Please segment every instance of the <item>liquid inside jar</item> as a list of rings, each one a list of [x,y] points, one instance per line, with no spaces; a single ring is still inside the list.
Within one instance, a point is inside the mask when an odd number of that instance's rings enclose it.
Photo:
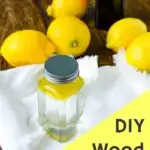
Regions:
[[[79,76],[76,79],[71,82],[63,84],[60,84],[48,81],[45,77],[43,77],[39,80],[38,85],[38,104],[39,122],[40,124],[50,137],[60,142],[65,142],[71,139],[76,133],[76,126],[79,121],[81,115],[82,115],[84,107],[84,101],[83,97],[82,92],[84,85],[85,84],[83,79]]]

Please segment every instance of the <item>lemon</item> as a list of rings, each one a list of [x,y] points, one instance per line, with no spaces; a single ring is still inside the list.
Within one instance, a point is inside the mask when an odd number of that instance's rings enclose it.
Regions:
[[[32,30],[22,30],[15,32],[10,35],[7,37],[2,45],[1,50],[1,54],[6,60],[9,64],[15,67],[18,66],[34,64],[38,64],[42,63],[50,56],[54,53],[55,49],[55,47],[49,41],[46,35],[38,31]]]
[[[113,50],[113,51],[117,52],[119,48],[124,48],[126,49],[133,40],[137,37],[143,33],[147,32],[147,28],[145,24],[145,23],[138,19],[134,18],[126,18],[122,19],[113,24],[108,31],[107,38],[107,42],[106,47]]]
[[[150,32],[146,32],[148,33],[145,33],[135,39],[127,49],[126,54],[126,58],[128,63],[133,66],[140,70],[145,70],[150,71]]]
[[[50,25],[48,29],[47,34],[50,39],[55,45],[57,47],[57,51],[59,54],[63,54],[68,55],[78,56],[85,52],[89,46],[91,37],[89,29],[85,23],[76,17],[72,16],[63,16],[55,19]]]
[[[83,17],[87,10],[88,6],[88,0],[54,0],[52,1],[52,5],[50,5],[47,9],[47,11],[48,15],[54,17],[54,18],[59,17],[63,15],[73,15],[79,17]]]

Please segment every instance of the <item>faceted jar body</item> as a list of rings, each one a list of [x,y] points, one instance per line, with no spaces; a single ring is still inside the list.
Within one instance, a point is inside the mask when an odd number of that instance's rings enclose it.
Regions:
[[[40,124],[50,137],[60,142],[65,142],[69,140],[75,135],[76,131],[76,126],[82,114],[84,107],[84,101],[83,97],[82,92],[84,85],[84,81],[79,75],[75,80],[68,83],[62,84],[54,83],[49,81],[44,77],[41,78],[38,83],[38,102],[39,122]]]

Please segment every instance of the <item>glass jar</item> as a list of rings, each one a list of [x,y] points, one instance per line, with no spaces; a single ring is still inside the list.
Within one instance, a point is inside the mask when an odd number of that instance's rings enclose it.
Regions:
[[[69,56],[61,55],[57,55],[52,57],[47,60],[44,66],[44,72],[38,83],[38,102],[39,122],[40,124],[50,137],[60,142],[65,142],[69,140],[75,135],[76,131],[76,126],[83,112],[84,106],[84,100],[82,96],[82,91],[85,84],[83,78],[79,76],[79,70],[77,61],[73,58]]]

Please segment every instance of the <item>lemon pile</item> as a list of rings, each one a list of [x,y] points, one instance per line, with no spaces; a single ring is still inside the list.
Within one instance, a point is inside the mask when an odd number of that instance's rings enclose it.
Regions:
[[[114,23],[110,28],[107,35],[107,40],[106,47],[113,50],[114,52],[118,52],[120,48],[124,48],[125,50],[125,57],[127,61],[127,63],[131,65],[139,70],[144,71],[150,71],[150,32],[147,31],[147,27],[145,23],[142,21],[136,18],[124,18]]]
[[[79,19],[79,17],[82,17],[85,13],[88,5],[88,1],[82,0],[70,0],[72,1],[64,0],[53,0],[53,2],[51,6],[49,6],[47,10],[49,14],[52,13],[51,15],[55,18],[50,24],[48,28],[46,36],[45,34],[35,30],[23,30],[17,31],[9,35],[4,41],[0,49],[0,53],[10,65],[14,67],[35,64],[41,64],[45,62],[47,58],[52,56],[54,53],[57,54],[71,55],[75,57],[79,56],[85,52],[87,50],[91,40],[91,36],[90,31],[88,27],[84,22]],[[62,4],[60,9],[60,3]]]

